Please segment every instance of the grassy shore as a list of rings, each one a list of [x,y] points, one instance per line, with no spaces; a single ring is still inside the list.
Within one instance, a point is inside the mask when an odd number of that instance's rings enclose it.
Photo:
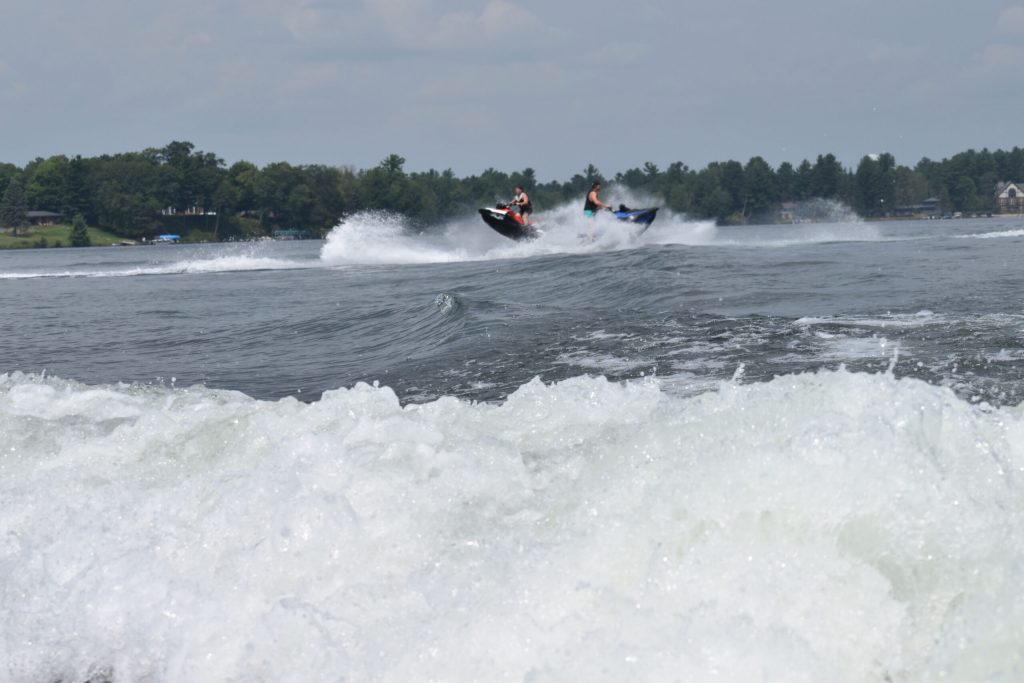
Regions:
[[[16,236],[6,232],[0,234],[0,249],[66,247],[71,246],[70,234],[71,230],[71,225],[54,225],[28,228],[27,234]],[[98,228],[87,227],[92,246],[110,246],[126,242],[125,238],[114,235]]]

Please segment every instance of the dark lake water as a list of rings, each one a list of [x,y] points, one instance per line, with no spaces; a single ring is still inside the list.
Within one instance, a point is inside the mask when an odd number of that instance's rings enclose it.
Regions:
[[[394,388],[403,401],[423,401],[446,395],[497,401],[534,376],[550,381],[590,373],[620,380],[654,374],[682,393],[699,392],[743,368],[747,382],[820,368],[886,369],[954,388],[961,395],[996,403],[1017,403],[1024,342],[1021,335],[1024,222],[996,219],[983,220],[717,228],[669,221],[633,243],[509,246],[497,236],[469,252],[455,240],[401,235],[370,222],[384,233],[379,243],[303,242],[15,252],[0,253],[0,304],[4,308],[0,344],[4,370],[48,373],[89,383],[161,382],[235,389],[261,399],[293,395],[312,400],[325,390],[376,380]]]

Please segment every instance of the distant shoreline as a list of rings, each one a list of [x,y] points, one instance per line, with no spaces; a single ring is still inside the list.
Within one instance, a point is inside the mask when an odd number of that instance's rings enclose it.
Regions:
[[[0,229],[0,250],[9,250],[56,248],[66,248],[71,246],[70,239],[71,226],[62,224],[29,228],[29,234],[19,236],[12,235],[10,229]],[[212,244],[223,243],[240,240],[202,240],[190,241],[184,238],[180,243],[134,240],[116,235],[100,228],[88,227],[92,247],[128,246],[153,246],[167,244]],[[975,214],[964,216],[925,217],[921,216],[893,217],[857,217],[864,222],[890,222],[980,220],[985,219],[1024,220],[1024,214]],[[766,223],[748,223],[736,225],[756,226],[787,226],[828,223],[841,224],[845,221],[801,220]],[[248,241],[272,240],[268,237],[264,237]]]

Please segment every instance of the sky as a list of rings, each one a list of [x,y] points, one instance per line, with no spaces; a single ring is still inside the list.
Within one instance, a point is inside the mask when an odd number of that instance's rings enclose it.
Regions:
[[[675,160],[699,169],[711,162],[762,156],[773,167],[831,153],[851,168],[865,155],[887,152],[909,167],[923,158],[941,159],[968,149],[1007,149],[1024,145],[1024,2],[1009,0],[490,0],[89,0],[0,0],[0,161],[22,166],[36,157],[113,154],[185,140],[226,160],[372,168],[392,152],[406,158],[406,171],[452,169],[458,176],[533,168],[541,181],[565,180],[592,164],[608,175],[651,162],[663,168]]]

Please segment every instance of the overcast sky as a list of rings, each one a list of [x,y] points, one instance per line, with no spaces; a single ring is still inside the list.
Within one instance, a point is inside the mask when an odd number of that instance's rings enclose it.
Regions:
[[[95,0],[0,0],[0,160],[21,166],[38,156],[131,152],[184,139],[227,160],[370,167],[392,152],[406,157],[406,170],[450,169],[462,177],[492,167],[511,172],[532,166],[541,180],[563,180],[592,163],[608,175],[651,161],[662,167],[677,160],[699,169],[711,161],[763,156],[773,166],[831,152],[851,167],[865,154],[887,152],[911,167],[924,156],[938,160],[969,148],[1009,149],[1024,144],[1024,3],[1004,0],[542,0]]]

